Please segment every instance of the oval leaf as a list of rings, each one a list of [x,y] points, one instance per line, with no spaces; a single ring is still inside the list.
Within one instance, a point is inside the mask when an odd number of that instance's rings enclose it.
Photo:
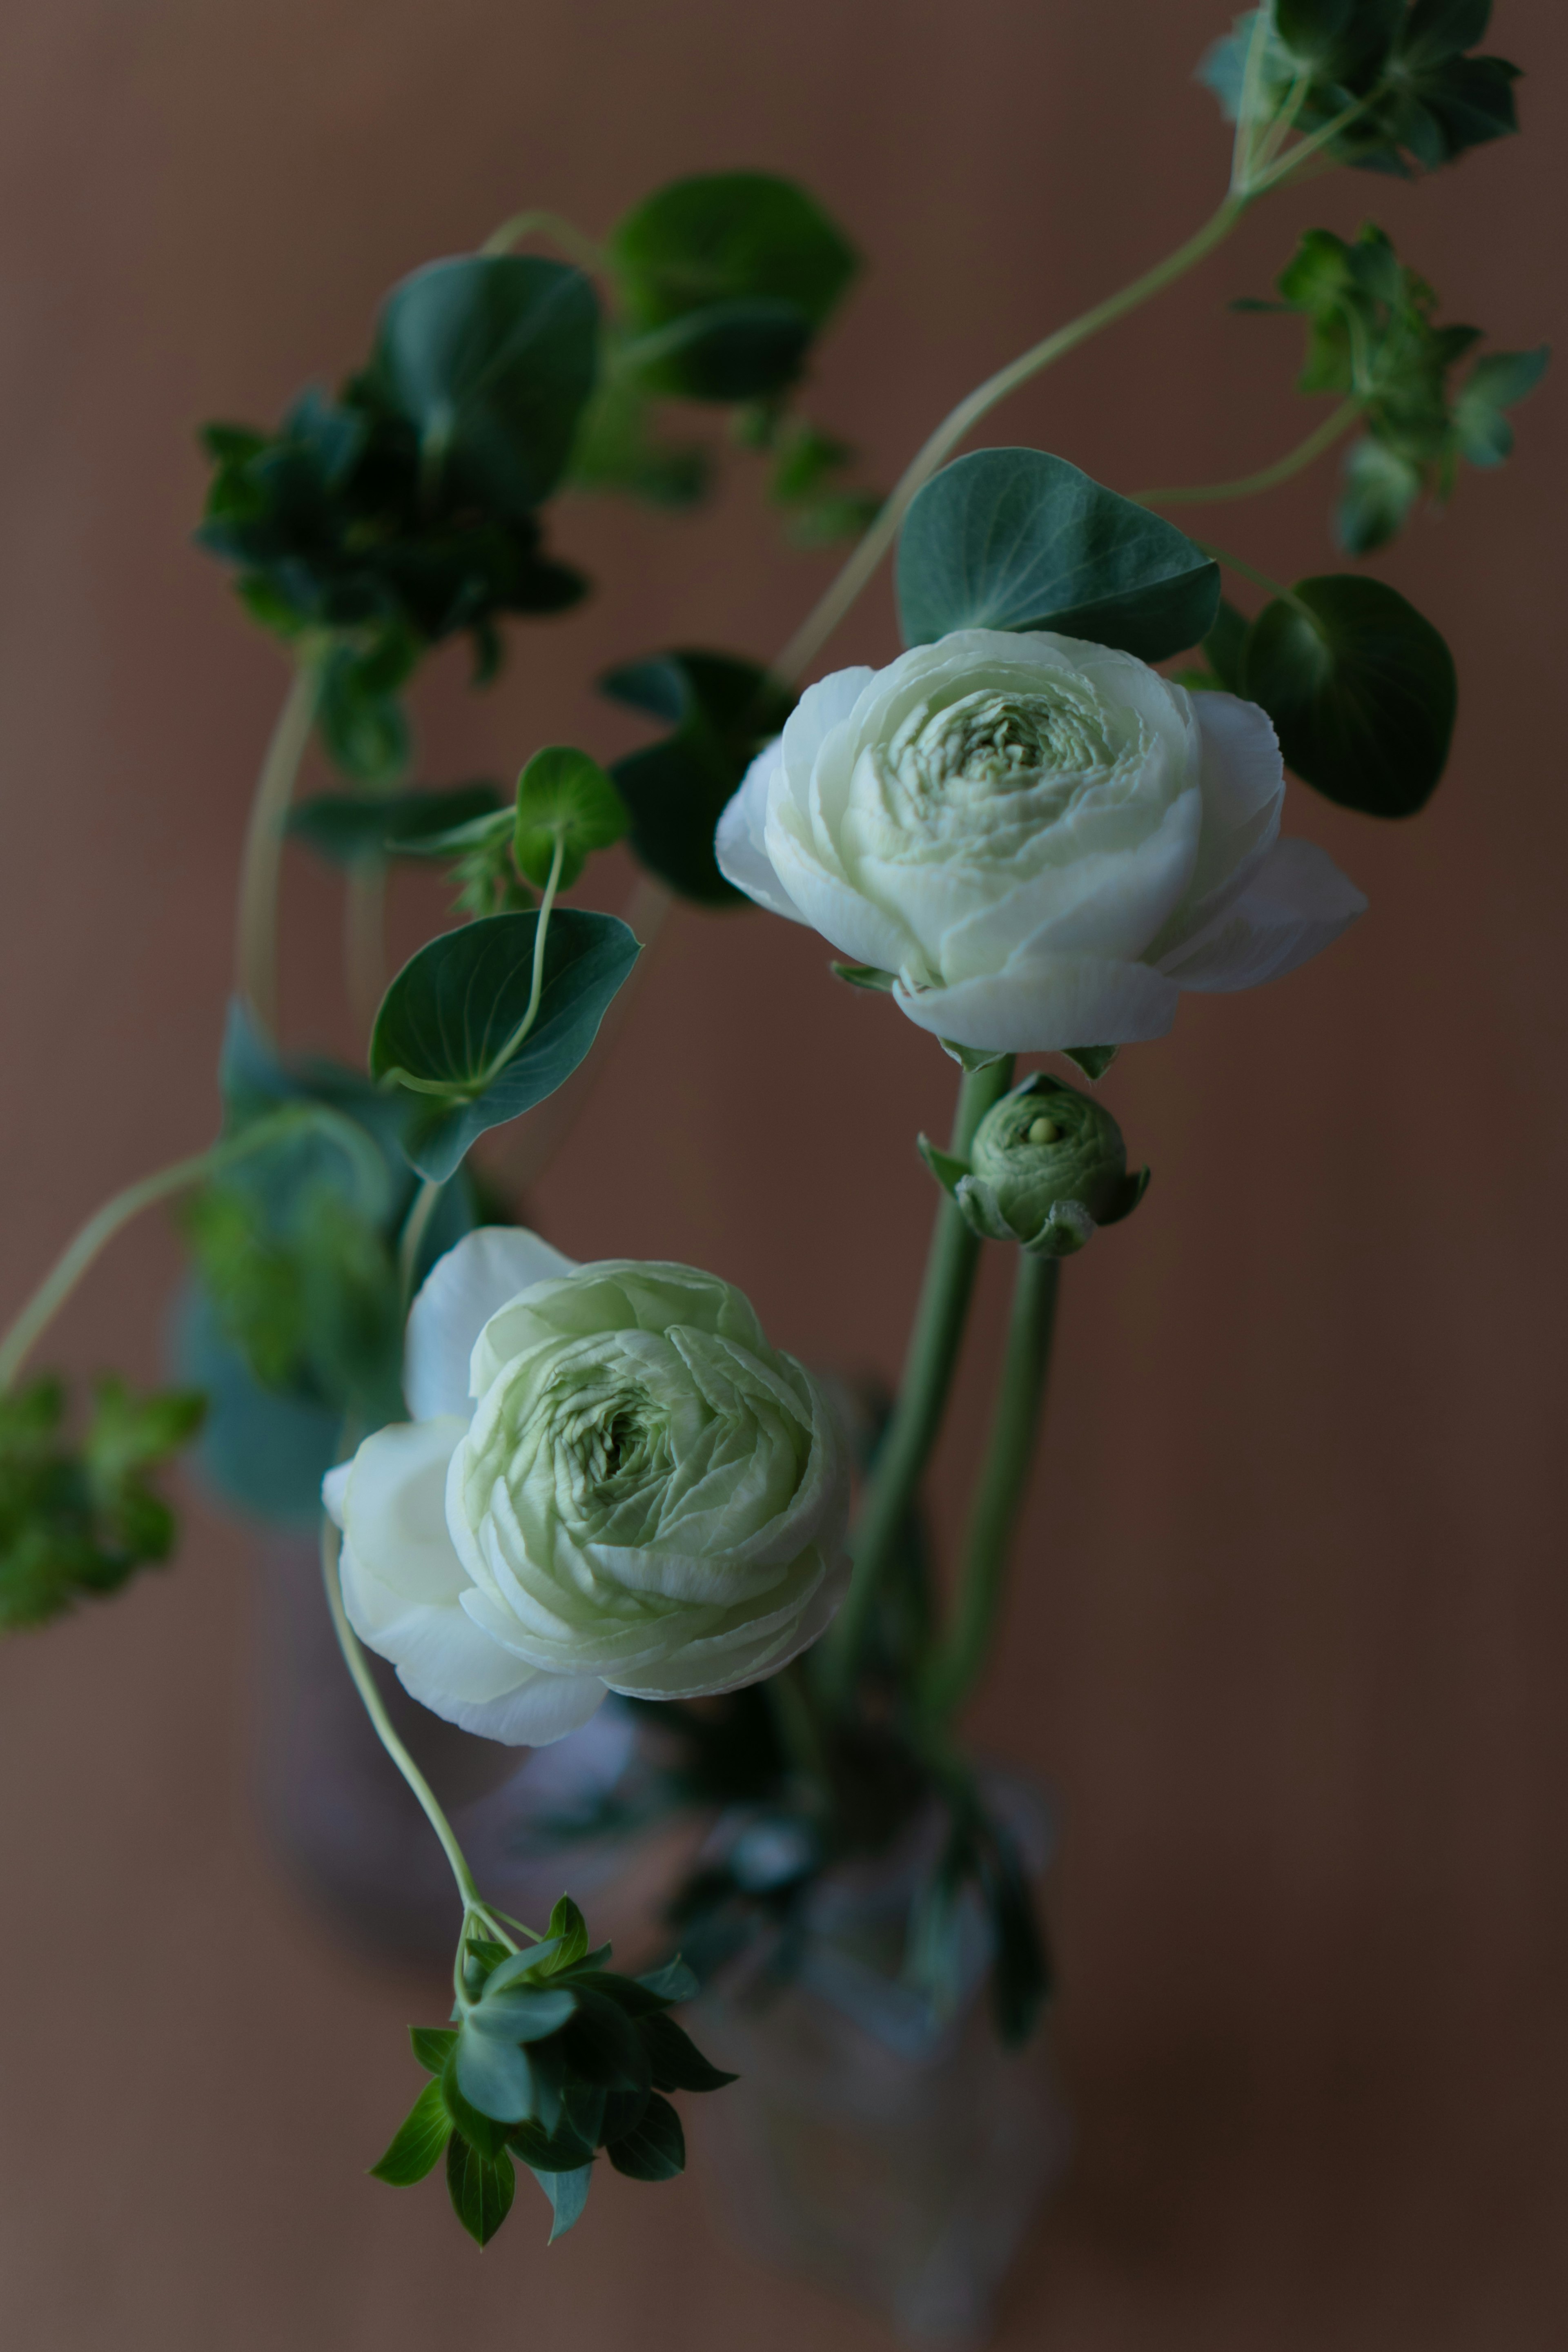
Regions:
[[[424,479],[448,505],[472,503],[514,519],[525,514],[552,491],[567,462],[579,417],[592,388],[596,361],[597,304],[591,284],[580,270],[533,256],[471,256],[429,263],[395,286],[383,308],[372,370],[379,388],[420,436]]]
[[[625,2175],[647,2181],[663,2180],[679,2176],[685,2168],[686,2155],[683,2131],[678,2113],[668,2101],[656,2094],[649,2097],[637,2123],[628,2133],[607,2143],[606,2152],[613,2166]]]
[[[569,746],[550,746],[534,754],[518,781],[513,854],[520,871],[542,891],[550,880],[558,843],[563,848],[557,887],[566,890],[578,878],[589,855],[616,843],[626,830],[630,814],[613,781],[588,754]]]
[[[397,2187],[412,2185],[426,2177],[443,2155],[454,2128],[437,2081],[427,2084],[385,2154],[371,2169],[373,2176]]]
[[[536,913],[486,917],[427,943],[394,981],[377,1017],[369,1055],[372,1076],[383,1080],[403,1074],[441,1092],[418,1093],[404,1137],[405,1152],[420,1173],[440,1182],[449,1178],[478,1135],[522,1113],[555,1090],[589,1052],[605,1009],[632,970],[641,947],[626,924],[607,914],[568,908],[554,911],[546,938],[543,986],[536,1021],[521,1047],[490,1080],[486,1076],[525,1015],[531,991]]]
[[[1380,581],[1352,575],[1327,575],[1296,583],[1291,602],[1272,601],[1251,626],[1244,654],[1244,691],[1273,719],[1286,763],[1305,782],[1340,805],[1393,819],[1421,809],[1442,776],[1458,705],[1454,661],[1440,634],[1394,590]]]
[[[451,2201],[464,2227],[481,2247],[487,2244],[507,2217],[515,2194],[515,2171],[510,2155],[503,2151],[494,2158],[485,2157],[456,2135],[447,2148],[447,2179]]]
[[[1047,629],[1123,650],[1154,662],[1200,642],[1215,622],[1219,598],[1218,566],[1174,526],[1104,488],[1061,458],[1026,448],[979,451],[947,467],[918,494],[904,522],[896,571],[903,636],[913,646],[962,628]]]

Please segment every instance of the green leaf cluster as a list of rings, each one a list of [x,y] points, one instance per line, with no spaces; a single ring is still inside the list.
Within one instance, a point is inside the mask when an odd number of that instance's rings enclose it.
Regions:
[[[63,1429],[68,1398],[62,1381],[47,1376],[0,1399],[0,1633],[40,1625],[65,1612],[79,1600],[118,1591],[140,1567],[168,1559],[177,1529],[173,1512],[149,1483],[150,1475],[187,1444],[201,1424],[205,1402],[199,1394],[172,1391],[137,1396],[117,1377],[95,1381],[87,1429],[74,1444]]]
[[[371,360],[331,398],[314,386],[293,404],[278,432],[213,424],[201,436],[215,468],[197,541],[237,569],[241,594],[255,618],[321,661],[319,724],[329,752],[350,775],[384,785],[402,774],[409,742],[398,694],[425,651],[458,632],[472,635],[479,676],[490,677],[499,664],[500,617],[560,612],[584,593],[582,576],[545,554],[536,510],[559,484],[595,378],[598,319],[593,287],[581,272],[552,260],[511,256],[468,256],[429,264],[395,286],[384,302]]]
[[[622,490],[657,504],[683,507],[702,498],[711,478],[709,453],[701,444],[667,438],[658,422],[660,404],[671,399],[731,409],[737,439],[775,454],[770,493],[789,513],[792,538],[816,545],[859,530],[877,501],[831,486],[830,478],[854,456],[847,446],[805,424],[785,425],[785,412],[813,346],[858,270],[858,257],[842,232],[805,192],[786,180],[761,173],[735,172],[685,178],[654,194],[618,224],[606,241],[605,262],[611,299],[600,382],[573,457],[572,478],[582,488]]]
[[[678,894],[712,907],[749,904],[725,879],[715,861],[713,844],[716,823],[758,751],[781,730],[795,698],[756,664],[729,655],[679,649],[618,667],[599,677],[599,690],[613,700],[665,724],[672,731],[616,762],[611,772],[630,814],[629,844],[643,864]]]
[[[735,2079],[710,2065],[668,2011],[698,1990],[696,1979],[679,1962],[633,1979],[608,1969],[609,1947],[592,1950],[581,1912],[564,1896],[555,1905],[544,1939],[519,1951],[472,1930],[465,1935],[455,2027],[411,2031],[415,2056],[433,2077],[372,2173],[393,2186],[408,2186],[426,2177],[445,2157],[448,2189],[458,2219],[482,2247],[511,2210],[519,2161],[533,2175],[552,2207],[552,2242],[571,2228],[584,2210],[597,2153],[627,2177],[652,2182],[674,2178],[685,2168],[684,2134],[668,2092],[710,2092]]]
[[[1513,88],[1520,69],[1500,57],[1471,54],[1487,33],[1491,0],[1271,0],[1271,20],[1264,30],[1258,88],[1259,117],[1270,122],[1288,109],[1297,129],[1310,134],[1348,117],[1327,148],[1337,161],[1403,177],[1447,164],[1470,149],[1518,130]],[[1247,59],[1259,12],[1248,12],[1203,59],[1198,76],[1214,90],[1229,120],[1243,110]]]
[[[1278,283],[1281,307],[1303,313],[1309,321],[1309,346],[1300,390],[1352,399],[1360,404],[1367,433],[1350,452],[1335,526],[1342,544],[1354,555],[1369,552],[1395,537],[1423,490],[1443,499],[1452,494],[1459,458],[1493,467],[1510,453],[1514,434],[1504,412],[1535,388],[1548,364],[1548,350],[1489,353],[1477,360],[1458,390],[1449,384],[1453,371],[1481,340],[1482,330],[1461,324],[1436,324],[1435,291],[1415,271],[1401,264],[1386,234],[1368,222],[1352,242],[1321,228],[1308,231]]]
[[[1212,625],[1219,599],[1219,571],[1213,559],[1171,523],[1104,488],[1060,457],[1026,448],[994,448],[963,457],[939,472],[911,502],[900,541],[897,568],[898,600],[904,639],[911,646],[936,640],[955,629],[1047,630],[1123,649],[1152,663],[1199,641]]]
[[[1391,586],[1363,575],[1328,575],[1299,581],[1250,622],[1226,604],[1204,645],[1215,683],[1261,705],[1274,722],[1285,761],[1300,778],[1331,800],[1364,814],[1392,818],[1414,814],[1430,798],[1446,765],[1457,709],[1457,678],[1451,656],[1438,631]]]

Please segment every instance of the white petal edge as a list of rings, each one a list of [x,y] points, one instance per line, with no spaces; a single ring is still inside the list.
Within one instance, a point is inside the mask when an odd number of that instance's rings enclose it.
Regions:
[[[763,908],[798,923],[805,920],[779,881],[765,846],[765,827],[769,788],[784,755],[781,737],[765,747],[752,762],[742,783],[721,814],[715,835],[715,857],[722,875],[737,888]]]
[[[737,1673],[733,1664],[716,1679],[704,1678],[700,1669],[683,1675],[679,1658],[650,1670],[647,1676],[627,1684],[612,1683],[609,1686],[623,1695],[658,1699],[696,1698],[723,1695],[778,1672],[819,1639],[847,1596],[852,1568],[847,1557],[828,1572],[804,1608],[795,1627],[767,1643],[753,1645]],[[700,1654],[705,1645],[699,1642],[689,1646]]]
[[[557,1278],[574,1271],[575,1264],[526,1228],[478,1227],[436,1262],[412,1305],[405,1336],[404,1381],[405,1400],[416,1422],[447,1414],[470,1416],[470,1359],[480,1332],[491,1317],[521,1292],[542,1280]]]
[[[467,1429],[465,1418],[450,1414],[416,1423],[390,1424],[363,1443],[349,1466],[350,1475],[340,1490],[341,1521],[347,1543],[369,1574],[401,1597],[404,1605],[453,1603],[469,1580],[448,1531],[445,1503],[449,1464]]]
[[[1237,898],[1199,933],[1163,958],[1160,969],[1181,988],[1214,992],[1240,991],[1283,975],[1324,950],[1367,909],[1367,898],[1315,844],[1293,836],[1276,842]]]
[[[1165,1035],[1174,1020],[1180,992],[1173,981],[1145,963],[1073,955],[1030,957],[1020,952],[996,975],[913,992],[899,982],[891,992],[901,1012],[919,1026],[952,1042],[994,1052],[1058,1051],[1088,1044],[1121,1045]]]

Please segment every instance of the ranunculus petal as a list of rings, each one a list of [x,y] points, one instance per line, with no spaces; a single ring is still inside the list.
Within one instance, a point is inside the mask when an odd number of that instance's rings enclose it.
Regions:
[[[828,733],[853,715],[862,695],[878,674],[868,666],[856,664],[807,686],[786,722],[781,742],[790,772],[807,775]]]
[[[792,833],[777,823],[769,825],[768,845],[773,869],[801,917],[848,961],[897,972],[909,960],[917,944],[912,933],[810,856]]]
[[[765,836],[769,787],[784,756],[782,737],[766,746],[752,762],[742,783],[721,814],[715,835],[715,856],[721,871],[733,886],[767,909],[800,923],[805,920],[779,881],[767,851]]]
[[[1289,971],[1330,945],[1366,909],[1367,900],[1317,845],[1289,836],[1275,843],[1237,898],[1196,935],[1168,953],[1160,968],[1180,987],[1206,992],[1228,992],[1249,988]]]
[[[466,1429],[466,1422],[454,1414],[420,1422],[391,1424],[366,1440],[358,1449],[340,1494],[341,1522],[349,1546],[370,1574],[408,1601],[428,1602],[453,1601],[468,1581],[448,1532],[445,1507],[448,1466]]]
[[[852,1564],[845,1558],[827,1573],[793,1624],[782,1632],[776,1629],[745,1647],[694,1642],[666,1664],[643,1670],[629,1682],[613,1682],[610,1686],[626,1696],[654,1698],[696,1698],[720,1695],[779,1671],[819,1638],[847,1595]]]
[[[412,1304],[405,1339],[404,1388],[410,1412],[417,1422],[439,1414],[470,1414],[470,1359],[480,1332],[492,1315],[532,1284],[571,1273],[574,1263],[526,1228],[479,1227],[438,1259]]]
[[[1092,957],[1024,952],[1013,958],[998,973],[945,987],[910,992],[900,984],[892,992],[900,1010],[921,1027],[952,1042],[999,1053],[1062,1050],[1069,1046],[1143,1041],[1167,1034],[1174,1019],[1179,992],[1173,982],[1144,963]]]
[[[1272,722],[1259,707],[1226,693],[1206,689],[1188,697],[1197,719],[1202,752],[1200,783],[1203,804],[1203,824],[1191,886],[1157,938],[1144,950],[1148,960],[1160,964],[1170,951],[1202,930],[1237,896],[1278,837],[1286,786],[1282,761]]]

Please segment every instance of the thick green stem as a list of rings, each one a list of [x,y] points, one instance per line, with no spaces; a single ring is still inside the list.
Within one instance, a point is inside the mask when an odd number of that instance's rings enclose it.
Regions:
[[[851,1695],[879,1591],[938,1433],[961,1344],[981,1245],[952,1202],[944,1196],[939,1210],[897,1402],[880,1444],[852,1540],[854,1570],[848,1596],[818,1654],[822,1688],[831,1703],[843,1706]],[[951,1146],[956,1156],[966,1156],[981,1119],[1007,1089],[1014,1066],[1010,1055],[964,1076]]]
[[[319,689],[319,674],[313,660],[300,660],[277,720],[257,782],[243,850],[237,928],[237,989],[259,1027],[269,1036],[277,1026],[277,923],[284,822],[312,725]]]
[[[1223,241],[1240,217],[1249,198],[1232,191],[1207,223],[1169,256],[1118,292],[1054,332],[984,382],[952,411],[918,452],[836,580],[773,664],[773,675],[789,685],[796,683],[875,573],[920,490],[991,408],[1063,356],[1173,283]]]
[[[110,1240],[144,1210],[182,1191],[216,1177],[244,1158],[297,1127],[327,1127],[357,1159],[365,1150],[377,1158],[374,1146],[347,1118],[319,1105],[302,1104],[288,1107],[256,1122],[238,1136],[159,1171],[124,1189],[95,1213],[74,1238],[0,1339],[0,1393],[11,1387],[34,1345]]]
[[[1152,490],[1131,494],[1134,503],[1146,506],[1226,502],[1267,492],[1304,470],[1342,436],[1361,414],[1360,400],[1346,400],[1294,449],[1269,466],[1249,475],[1216,484]]]
[[[331,1520],[322,1518],[321,1538],[322,1577],[333,1627],[348,1670],[379,1739],[422,1808],[445,1853],[467,1912],[489,1917],[462,1850],[437,1800],[393,1726],[363,1648],[348,1619],[342,1599],[339,1569],[340,1538]]]
[[[991,1435],[972,1507],[952,1628],[923,1677],[922,1710],[929,1722],[940,1725],[962,1705],[984,1667],[993,1635],[1005,1580],[1010,1539],[1026,1486],[1046,1385],[1057,1304],[1060,1261],[1020,1252],[1006,1349]]]

